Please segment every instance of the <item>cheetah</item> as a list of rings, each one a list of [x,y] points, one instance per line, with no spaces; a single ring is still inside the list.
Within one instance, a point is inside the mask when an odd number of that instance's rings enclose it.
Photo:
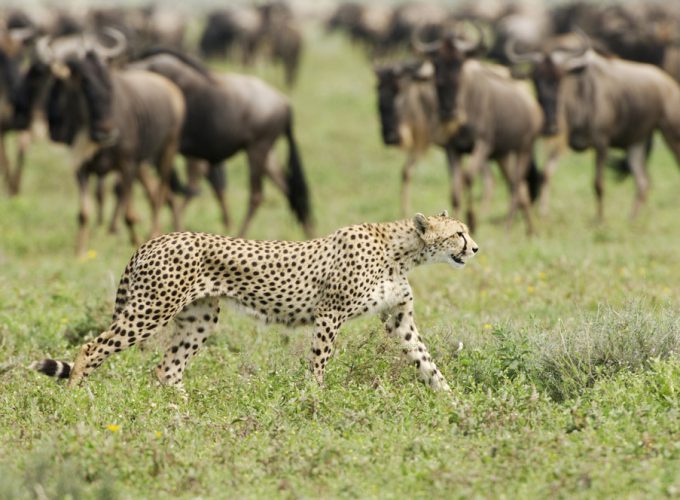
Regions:
[[[415,266],[432,263],[446,263],[460,268],[479,251],[466,225],[444,213],[428,217],[418,213],[412,218],[386,223],[368,223],[344,227],[325,237],[304,241],[255,241],[205,233],[179,232],[162,235],[143,244],[132,257],[121,278],[110,327],[93,340],[82,346],[74,362],[69,363],[47,359],[34,363],[33,368],[47,375],[69,379],[68,386],[76,386],[110,355],[148,339],[174,320],[174,330],[168,348],[155,370],[161,384],[182,388],[184,369],[216,326],[220,309],[219,299],[223,298],[257,314],[267,321],[293,326],[309,324],[314,326],[311,342],[310,368],[317,382],[323,386],[324,370],[333,352],[333,345],[341,325],[350,319],[368,313],[379,313],[388,333],[397,338],[404,354],[417,368],[421,380],[436,390],[449,390],[448,384],[430,356],[414,322],[414,296],[406,276]]]

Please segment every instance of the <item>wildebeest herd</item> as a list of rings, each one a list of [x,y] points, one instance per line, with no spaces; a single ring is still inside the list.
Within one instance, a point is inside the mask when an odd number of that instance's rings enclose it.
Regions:
[[[490,197],[492,178],[488,162],[495,159],[510,190],[509,220],[521,210],[529,233],[533,230],[531,203],[540,198],[542,211],[547,210],[548,185],[564,149],[595,149],[597,216],[603,217],[603,173],[611,147],[627,153],[617,164],[633,174],[637,191],[632,213],[634,217],[648,195],[647,164],[653,133],[658,129],[680,165],[680,8],[670,3],[593,4],[586,2],[560,3],[550,8],[531,2],[466,2],[450,8],[438,3],[410,2],[397,5],[345,2],[326,12],[276,1],[226,7],[204,14],[199,40],[193,46],[185,38],[187,18],[169,7],[91,9],[85,12],[4,10],[0,15],[0,172],[10,195],[19,194],[26,148],[43,123],[51,140],[70,147],[81,197],[76,252],[85,251],[90,213],[89,178],[96,177],[97,220],[103,222],[104,176],[116,175],[116,206],[109,225],[114,232],[122,216],[134,243],[139,243],[131,187],[139,180],[152,208],[151,235],[161,232],[159,215],[165,205],[171,208],[175,230],[182,227],[182,210],[195,193],[198,180],[205,176],[215,193],[226,229],[231,224],[225,197],[225,161],[240,151],[248,157],[250,190],[248,212],[236,233],[245,234],[262,199],[263,178],[267,177],[285,194],[307,237],[313,235],[310,196],[294,131],[294,114],[288,97],[257,77],[210,71],[201,58],[234,58],[247,65],[260,56],[283,64],[286,85],[295,83],[300,62],[305,22],[323,21],[327,35],[340,30],[371,60],[376,74],[378,116],[385,145],[402,147],[407,155],[402,174],[401,210],[410,214],[410,181],[415,164],[432,143],[446,151],[452,207],[457,211],[463,209],[472,231],[476,226],[474,183],[478,176],[484,179],[483,197]],[[285,169],[278,161],[273,148],[280,137],[287,141],[288,159]],[[4,140],[11,130],[17,142],[17,158],[8,158]],[[176,155],[186,158],[186,176],[177,174]],[[544,141],[543,156],[536,156],[536,142]]]

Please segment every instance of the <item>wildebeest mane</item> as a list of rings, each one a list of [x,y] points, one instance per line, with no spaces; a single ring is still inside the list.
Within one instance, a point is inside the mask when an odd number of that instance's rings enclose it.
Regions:
[[[187,54],[172,48],[164,47],[153,47],[141,52],[132,62],[138,61],[158,55],[167,55],[176,58],[177,60],[193,69],[207,80],[213,82],[214,78],[209,69],[201,62],[197,59]]]

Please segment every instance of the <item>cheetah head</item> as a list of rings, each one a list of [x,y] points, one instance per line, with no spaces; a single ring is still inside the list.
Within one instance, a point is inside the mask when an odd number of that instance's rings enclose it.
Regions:
[[[427,217],[419,213],[413,219],[417,233],[425,245],[424,253],[428,262],[437,263],[447,263],[455,267],[461,267],[478,252],[479,248],[475,241],[470,237],[468,228],[464,223],[449,217],[445,211],[436,216]]]

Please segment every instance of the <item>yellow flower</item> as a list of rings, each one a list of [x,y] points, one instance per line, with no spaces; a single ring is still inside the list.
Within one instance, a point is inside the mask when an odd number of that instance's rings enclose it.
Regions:
[[[535,290],[536,289],[532,286],[527,286],[527,293],[529,294],[533,294]]]
[[[156,431],[155,434],[156,438],[161,438],[162,436],[162,432],[158,431]]]
[[[97,256],[97,252],[94,250],[91,249],[87,251],[86,255],[86,259],[89,260],[95,259]]]
[[[538,273],[538,278],[541,280],[545,280],[546,278],[546,273],[542,271]]]
[[[489,330],[492,329],[492,325],[488,323],[486,323],[483,325],[483,329],[485,330]]]
[[[116,432],[120,429],[120,425],[114,424],[110,424],[106,426],[106,429],[110,431],[111,432]]]

